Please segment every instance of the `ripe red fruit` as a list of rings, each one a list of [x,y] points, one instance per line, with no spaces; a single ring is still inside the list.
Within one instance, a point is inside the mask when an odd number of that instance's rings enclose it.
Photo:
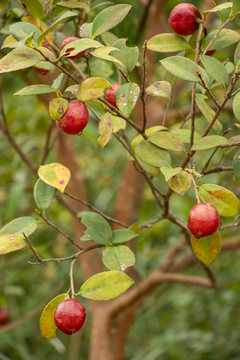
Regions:
[[[79,38],[77,37],[68,37],[64,39],[61,46],[61,48],[62,50],[65,46],[74,41],[79,40]],[[69,59],[74,60],[81,58],[84,54],[84,51],[81,52],[80,51],[77,55],[71,56],[67,56]],[[67,50],[69,50],[69,51],[74,49],[75,48],[71,48]]]
[[[0,325],[4,325],[7,324],[10,320],[10,315],[9,311],[7,307],[0,307]]]
[[[218,228],[220,221],[220,217],[218,212],[216,208],[213,206],[207,203],[201,203],[196,205],[190,210],[188,222],[188,227],[191,233],[197,238],[208,236],[214,233]]]
[[[84,103],[83,103],[79,101],[75,100],[69,102],[68,107],[65,113],[56,123],[59,128],[66,133],[69,134],[73,135],[81,133],[88,123],[89,115],[88,111]]]
[[[168,22],[173,31],[177,34],[180,35],[184,36],[193,34],[197,29],[198,29],[199,25],[198,19],[202,18],[200,13],[196,6],[192,4],[188,3],[180,3],[180,4],[174,7],[171,12],[169,16]]]
[[[105,95],[105,100],[109,102],[112,105],[116,107],[116,100],[115,96],[116,92],[121,85],[116,83],[117,84],[112,84],[113,90],[109,89],[106,90]]]
[[[54,314],[54,321],[58,329],[66,334],[71,335],[76,332],[80,330],[84,323],[86,317],[86,313],[84,305],[79,301],[73,298],[69,299],[67,299],[58,304]]]

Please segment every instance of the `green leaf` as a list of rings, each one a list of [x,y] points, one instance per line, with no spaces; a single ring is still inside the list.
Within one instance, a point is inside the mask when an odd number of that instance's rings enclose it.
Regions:
[[[92,240],[96,242],[97,243],[104,245],[110,245],[112,240],[112,233],[111,228],[106,220],[100,215],[94,212],[86,211],[82,212],[81,212],[76,216],[81,217],[81,221],[87,228],[84,235],[81,239],[83,241],[88,241]]]
[[[233,158],[233,172],[236,180],[239,181],[240,179],[240,150],[236,152]]]
[[[158,34],[151,38],[147,41],[147,48],[154,51],[161,52],[174,52],[183,50],[187,49],[191,49],[191,47],[187,41],[183,38],[177,35],[169,33],[165,33],[161,34]]]
[[[18,250],[26,246],[26,244],[22,237],[18,236],[15,234],[3,234],[5,235],[0,235],[0,255],[1,255]]]
[[[234,57],[234,63],[237,67],[238,66],[240,65],[240,42],[239,42],[235,50]]]
[[[210,47],[210,50],[215,50],[224,48],[232,45],[240,40],[240,35],[236,32],[232,30],[228,29],[222,29],[221,31]],[[202,49],[204,50],[215,35],[218,31],[219,30],[214,30],[216,31],[211,32],[203,39],[202,44]]]
[[[102,96],[104,95],[105,89],[110,88],[111,88],[111,84],[105,79],[100,77],[91,77],[84,81],[83,81],[79,87],[77,95],[77,99],[81,101],[87,101],[97,99]]]
[[[38,85],[32,85],[25,87],[24,88],[20,90],[13,94],[16,95],[35,95],[49,93],[55,92],[55,89],[50,86],[41,84],[36,84]]]
[[[119,40],[117,36],[111,32],[107,31],[108,32],[105,32],[101,34],[101,38],[103,42],[106,46],[113,46],[113,44]]]
[[[224,187],[218,185],[212,184],[204,184],[198,189],[198,193],[200,198],[202,202],[208,203],[214,206],[218,211],[220,215],[220,216],[229,217],[234,216],[239,214],[239,202],[236,196],[230,191]]]
[[[0,73],[15,71],[22,69],[24,69],[32,66],[40,62],[43,58],[38,52],[30,48],[25,47],[22,49],[18,49],[18,48],[13,50],[2,58],[0,61]]]
[[[43,222],[33,217],[20,217],[11,221],[7,224],[0,230],[0,234],[2,235],[9,234],[14,234],[22,238],[23,238],[23,232],[27,236],[31,235],[38,227]]]
[[[74,56],[80,53],[81,52],[91,48],[96,48],[103,47],[103,45],[97,41],[87,38],[83,38],[85,39],[81,39],[73,41],[70,43],[64,46],[64,47],[61,51],[59,57],[66,56]]]
[[[71,93],[75,96],[77,96],[78,88],[79,90],[79,85],[73,85],[69,86],[68,88],[66,88],[64,92],[69,92]]]
[[[147,129],[145,132],[147,137],[148,137],[156,132],[168,129],[164,126],[158,125]],[[138,135],[138,136],[134,138],[131,144],[131,147],[133,151],[137,145],[141,143],[144,139],[142,135]]]
[[[181,139],[181,138],[171,133],[164,131],[160,131],[162,132],[157,132],[152,135],[149,137],[149,141],[157,146],[168,150],[178,151],[182,151],[185,149],[183,148],[184,144]]]
[[[168,182],[170,178],[179,173],[182,169],[181,167],[173,168],[169,166],[164,166],[160,168],[161,173],[164,175],[166,182]]]
[[[138,144],[135,148],[135,152],[138,158],[147,164],[159,167],[163,166],[167,166],[171,164],[171,159],[169,153],[165,150],[162,149],[157,146],[146,140],[145,140]]]
[[[179,78],[186,81],[191,81],[200,82],[200,80],[197,74],[197,72],[201,74],[206,83],[210,83],[207,75],[204,69],[203,70],[200,66],[196,64],[191,60],[187,58],[180,56],[173,56],[164,59],[160,61],[161,63],[170,73]]]
[[[41,44],[43,40],[47,35],[50,32],[58,25],[63,21],[71,17],[77,16],[77,14],[73,12],[69,11],[67,12],[66,12],[61,16],[53,23],[52,22],[51,26],[46,29],[39,37],[37,42],[39,46]]]
[[[27,11],[36,19],[40,20],[43,16],[44,15],[43,6],[41,0],[21,0],[21,4],[22,2],[25,6],[26,4]]]
[[[110,140],[112,136],[114,127],[113,121],[111,115],[112,114],[106,113],[101,117],[101,120],[99,124],[98,133],[100,136],[97,140],[99,144],[102,148],[104,148]]]
[[[112,271],[102,272],[95,275],[90,278],[82,285],[78,294],[88,299],[93,300],[110,300],[115,298],[119,296],[127,290],[134,282],[132,279],[122,272],[114,270]]]
[[[57,328],[54,321],[54,314],[59,303],[69,298],[69,295],[66,293],[59,295],[50,301],[45,307],[41,315],[40,320],[40,327],[41,335],[46,339],[50,339],[56,336],[56,332]]]
[[[218,82],[224,87],[226,88],[229,84],[229,76],[224,66],[220,61],[213,57],[205,55],[202,55],[201,57],[201,61],[203,64],[208,73]]]
[[[159,175],[160,173],[160,168],[146,163],[142,161],[139,159],[138,158],[139,163],[143,169],[145,171],[150,175],[153,177],[155,177]]]
[[[184,171],[180,171],[180,172],[171,178],[169,183],[169,187],[175,192],[181,195],[184,195],[190,187],[191,186],[192,178],[190,174],[188,172]]]
[[[38,28],[34,25],[30,23],[26,22],[17,22],[19,23],[15,23],[10,26],[9,29],[10,32],[17,41],[22,40],[27,38],[32,34],[34,33],[34,40],[36,41],[37,39],[41,34]]]
[[[129,267],[134,265],[135,263],[135,256],[133,252],[126,246],[122,245],[118,245],[120,246],[107,247],[103,250],[102,251],[102,257],[104,265],[110,270],[113,270],[124,271]]]
[[[51,186],[57,189],[61,192],[63,193],[70,179],[71,174],[69,169],[63,165],[58,163],[52,163],[50,164],[44,165],[39,167],[38,173],[39,177],[46,183]]]
[[[110,113],[111,117],[111,118],[113,122],[113,133],[117,133],[118,131],[122,129],[126,129],[126,121],[123,119],[117,116],[115,116],[111,114]]]
[[[95,37],[103,33],[104,32],[109,30],[118,25],[126,16],[130,10],[132,6],[130,5],[122,4],[118,4],[120,5],[115,5],[107,8],[100,12],[95,18],[93,22],[92,33],[93,37]]]
[[[233,112],[237,120],[240,121],[240,92],[239,92],[234,96],[233,103]]]
[[[193,144],[192,149],[193,150],[203,150],[217,147],[218,146],[225,145],[229,144],[229,141],[225,138],[222,136],[214,135],[210,135],[202,138]]]
[[[196,101],[197,105],[204,116],[208,122],[209,123],[211,123],[212,120],[215,115],[215,111],[210,107],[209,107],[205,101],[208,98],[205,95],[197,93],[196,96]],[[213,126],[213,129],[218,133],[220,133],[222,130],[222,126],[218,119]]]
[[[140,93],[140,89],[138,85],[134,83],[130,82],[121,86],[116,92],[116,102],[117,106],[122,113],[127,116],[129,116],[134,108],[138,99]]]
[[[153,96],[163,97],[169,99],[170,99],[171,95],[171,85],[169,82],[165,81],[157,81],[146,88],[146,90],[145,90],[148,95]]]
[[[46,210],[50,205],[54,199],[54,198],[56,194],[56,189],[53,187],[47,184],[40,179],[38,179],[34,187],[34,193],[33,191],[35,201],[37,206],[40,210]]]
[[[175,130],[171,130],[171,134],[172,133],[176,136],[181,139],[183,143],[190,143],[191,131],[190,129],[173,129]],[[194,138],[195,140],[199,140],[201,137],[201,135],[195,131],[194,134]]]
[[[56,90],[60,90],[61,84],[64,77],[64,73],[62,73],[53,81],[52,86],[52,88]]]
[[[203,13],[217,12],[230,8],[232,8],[233,4],[229,2],[225,2],[227,3],[223,3],[210,9],[203,11]]]
[[[113,62],[125,68],[125,65],[119,60],[117,58],[110,55],[108,55],[112,52],[119,52],[119,51],[117,48],[113,47],[100,47],[91,52],[91,56],[92,55],[95,57],[105,60]]]
[[[119,60],[125,65],[127,72],[131,72],[135,67],[137,63],[139,55],[139,51],[138,47],[128,47],[126,44],[127,39],[120,39],[115,42],[112,46],[120,50],[111,55]]]
[[[218,256],[220,252],[221,248],[221,238],[220,234],[217,230],[216,232],[209,236],[198,239],[196,238],[192,235],[191,238],[191,243],[193,251],[196,257],[203,263],[208,266],[210,266],[215,260]]]
[[[113,236],[112,242],[114,245],[119,244],[125,243],[126,242],[140,235],[137,233],[128,229],[117,229],[119,230],[114,230],[112,234]]]
[[[62,118],[62,117],[65,113],[67,110],[68,106],[68,102],[66,99],[62,98],[55,98],[51,100],[49,104],[49,113],[52,119],[56,121]]]
[[[233,14],[239,14],[240,12],[240,5],[239,0],[232,0],[233,6]]]

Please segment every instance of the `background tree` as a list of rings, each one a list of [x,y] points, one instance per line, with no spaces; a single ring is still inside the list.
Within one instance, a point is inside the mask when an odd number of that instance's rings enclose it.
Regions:
[[[11,322],[0,329],[2,334],[1,355],[3,359],[57,358],[70,359],[150,359],[171,358],[212,359],[217,351],[219,359],[238,358],[237,314],[239,306],[236,250],[240,245],[237,234],[239,223],[238,181],[239,177],[239,71],[239,53],[238,2],[210,1],[195,3],[201,13],[196,32],[185,38],[173,34],[166,20],[178,1],[116,1],[111,9],[110,4],[100,1],[48,2],[26,1],[4,1],[1,6],[1,116],[1,160],[2,178],[0,219],[2,229],[0,234],[1,246],[2,260],[1,304],[11,312]],[[54,310],[58,302],[69,295],[68,288],[86,306],[87,320],[83,329],[70,337],[57,332],[57,336],[43,342],[39,330],[38,319],[47,302],[62,293],[52,304]],[[207,237],[191,237],[187,227],[189,210],[200,201],[215,206],[220,216],[220,230]],[[77,99],[85,104],[90,117],[80,136],[66,134],[57,127],[64,120],[65,126],[69,103]],[[46,307],[41,322],[41,331],[46,338],[52,336],[53,313]],[[105,94],[116,83],[121,84],[116,93],[117,108]],[[104,285],[100,295],[96,288],[107,281],[111,283],[111,292]],[[80,39],[74,43],[62,43],[65,39],[74,36]],[[225,343],[230,328],[232,332],[231,341]],[[209,268],[221,249],[221,257]]]

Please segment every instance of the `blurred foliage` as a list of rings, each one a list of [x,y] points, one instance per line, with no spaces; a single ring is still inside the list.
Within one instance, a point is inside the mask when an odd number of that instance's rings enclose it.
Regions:
[[[240,297],[238,253],[223,254],[213,266],[222,288],[217,291],[182,285],[174,285],[158,289],[139,310],[129,334],[126,350],[126,360],[230,360],[238,360],[240,336],[238,320],[240,305]],[[28,265],[27,261],[33,261],[32,253],[26,248],[18,252],[1,257],[0,302],[8,305],[13,321],[34,309],[54,295],[54,288],[59,292],[68,290],[69,263],[52,263],[35,266]],[[97,127],[92,118],[82,136],[74,139],[90,202],[95,206],[110,215],[112,211],[119,184],[127,159],[125,152],[114,139],[101,152],[97,143]],[[40,150],[43,146],[49,121],[48,111],[37,97],[17,97],[12,94],[26,85],[26,79],[30,78],[33,83],[38,82],[35,71],[30,69],[12,74],[3,74],[4,106],[10,130],[20,147],[31,156],[33,163],[39,164],[42,155]],[[52,360],[73,360],[74,351],[79,352],[78,359],[87,359],[90,335],[89,317],[83,332],[69,337],[59,334],[57,338],[47,341],[41,338],[38,323],[40,310],[37,314],[19,326],[1,335],[0,352],[0,360],[41,360],[45,358]],[[32,192],[36,180],[2,135],[0,141],[1,166],[0,171],[0,228],[16,216],[34,216],[35,205]],[[137,244],[137,265],[142,276],[146,277],[165,255],[165,250],[182,237],[179,228],[165,220],[146,231]],[[32,237],[32,241],[42,257],[65,256],[71,253],[71,248],[65,239],[43,224]],[[126,3],[134,6],[128,17],[113,32],[116,36],[128,38],[128,45],[133,45],[138,36],[138,26],[143,10],[137,1],[122,1],[118,0],[113,3]],[[22,10],[15,1],[1,1],[0,42],[2,43],[8,32],[8,28],[11,23],[19,20],[22,14]],[[65,232],[73,236],[70,214],[55,200],[47,211],[48,217],[53,223],[60,224]],[[172,211],[186,221],[190,207],[193,205],[193,191],[189,190],[182,201],[181,195],[174,194],[171,199]],[[146,221],[159,215],[159,209],[153,200],[150,190],[146,188],[141,208],[140,222]],[[240,186],[232,180],[232,174],[222,174],[207,175],[208,182],[219,183],[236,193]],[[191,84],[183,87],[174,103],[174,107],[184,109],[189,105]],[[93,9],[89,15],[89,20],[111,2],[93,1]],[[206,120],[199,114],[196,119],[196,130],[202,132],[206,125]],[[201,169],[213,150],[205,150],[196,167]],[[232,115],[226,112],[220,117],[225,131],[228,128]],[[155,75],[156,80],[170,78],[160,66]],[[179,1],[171,0],[166,2],[165,10],[166,16]],[[73,35],[73,26],[69,21],[64,30],[65,35],[69,36]],[[154,180],[162,190],[167,186],[161,175]],[[110,65],[106,65],[106,69],[113,82],[117,80],[116,73],[112,71]],[[76,289],[82,282],[79,267],[75,272]],[[223,165],[229,165],[234,149],[224,157]],[[214,159],[216,165],[225,150],[219,150]],[[232,126],[230,136],[237,135],[238,129]],[[56,161],[55,154],[51,151],[48,161]],[[226,48],[227,55],[232,61],[232,50]],[[216,51],[216,58],[222,59],[221,51]],[[238,235],[238,230],[231,230],[231,236]],[[201,8],[202,0],[194,3]],[[222,234],[227,238],[230,232],[226,231]],[[175,124],[175,119],[171,119],[171,126]],[[129,134],[133,139],[134,133],[130,130]],[[75,349],[77,342],[79,349]]]

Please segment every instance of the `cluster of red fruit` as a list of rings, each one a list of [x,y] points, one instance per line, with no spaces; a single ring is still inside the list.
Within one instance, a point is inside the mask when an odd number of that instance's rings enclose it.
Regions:
[[[55,311],[54,316],[54,321],[58,329],[68,335],[71,335],[76,332],[80,330],[84,323],[85,322],[86,314],[85,308],[83,304],[79,301],[74,298],[70,298],[70,299],[63,300],[63,301],[59,303]]]

